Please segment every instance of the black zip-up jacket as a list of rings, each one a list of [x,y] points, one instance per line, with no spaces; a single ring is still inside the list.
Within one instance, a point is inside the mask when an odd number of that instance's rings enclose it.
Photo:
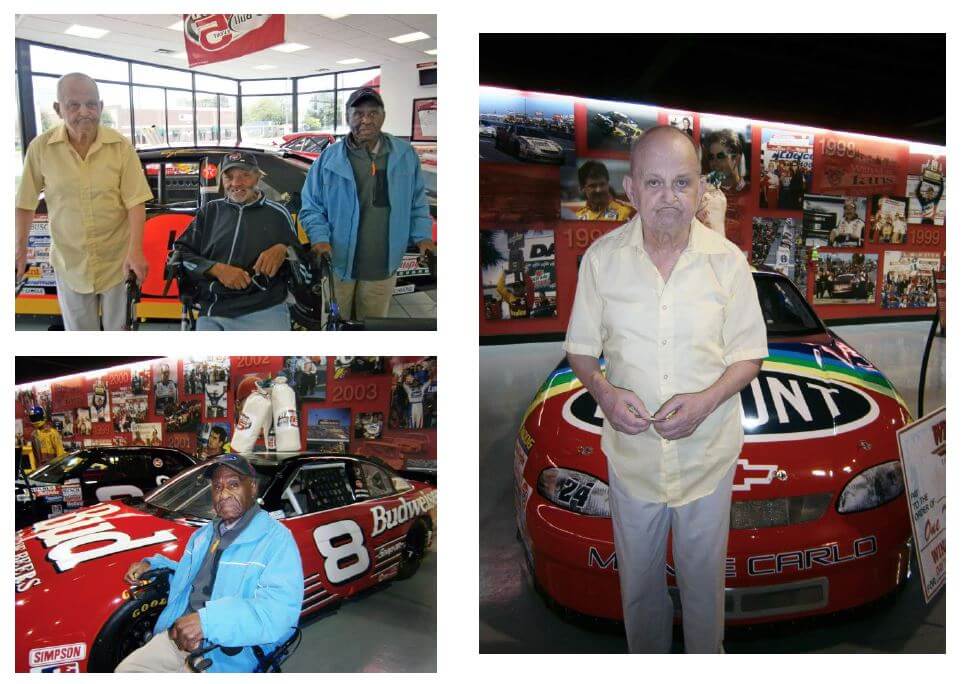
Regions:
[[[210,201],[199,210],[193,222],[175,243],[174,248],[179,250],[184,273],[196,284],[195,302],[201,306],[200,315],[234,317],[265,309],[285,301],[287,297],[287,260],[272,279],[260,276],[245,289],[235,290],[225,287],[214,276],[206,273],[215,263],[224,263],[247,270],[252,268],[260,254],[277,243],[299,248],[297,233],[289,211],[282,205],[267,199],[262,195],[247,205],[239,205],[223,198]]]

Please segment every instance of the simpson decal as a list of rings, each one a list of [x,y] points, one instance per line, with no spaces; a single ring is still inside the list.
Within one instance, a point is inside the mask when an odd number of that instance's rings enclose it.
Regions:
[[[86,657],[86,643],[75,643],[32,649],[29,653],[28,659],[29,664],[32,668],[37,667],[48,666],[82,660]]]

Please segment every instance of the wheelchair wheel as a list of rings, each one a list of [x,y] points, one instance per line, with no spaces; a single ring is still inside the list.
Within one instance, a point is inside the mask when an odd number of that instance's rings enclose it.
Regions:
[[[419,518],[407,534],[406,543],[398,573],[395,579],[404,580],[416,575],[426,551],[427,544],[432,528],[428,518]]]
[[[135,591],[127,590],[122,596],[128,598],[106,622],[93,642],[88,664],[88,672],[112,672],[124,658],[150,640],[156,622],[167,602],[169,587],[168,576],[160,577],[150,584]]]

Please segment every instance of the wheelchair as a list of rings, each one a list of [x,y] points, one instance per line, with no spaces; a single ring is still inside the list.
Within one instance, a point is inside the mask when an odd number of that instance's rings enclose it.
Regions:
[[[251,648],[257,660],[257,666],[253,671],[259,673],[279,673],[281,665],[294,653],[300,644],[302,636],[300,628],[295,627],[289,638],[270,652],[265,652],[260,645],[244,647],[223,647],[205,640],[201,646],[189,654],[186,659],[187,666],[194,672],[202,673],[212,666],[212,660],[204,655],[216,649],[221,649],[228,656],[235,656],[245,648]],[[138,584],[129,590],[132,598],[137,602],[168,595],[170,578],[173,572],[169,567],[146,571],[139,577]],[[158,615],[154,615],[152,620],[153,624]]]

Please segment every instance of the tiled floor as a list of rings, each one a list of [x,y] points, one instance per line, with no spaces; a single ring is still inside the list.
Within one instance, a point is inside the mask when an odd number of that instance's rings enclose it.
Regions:
[[[394,296],[390,305],[389,318],[436,318],[437,313],[436,290],[429,290]],[[20,315],[16,317],[15,330],[46,330],[54,323],[60,321],[59,317]],[[149,330],[179,330],[179,321],[147,321],[140,324],[140,329]]]
[[[593,630],[565,621],[548,608],[527,583],[513,515],[511,486],[513,444],[522,414],[540,383],[562,357],[559,343],[482,347],[480,351],[480,652],[559,653],[625,652],[625,640],[620,630]],[[759,630],[728,630],[724,646],[729,653],[810,652],[945,652],[945,590],[928,606],[924,603],[917,572],[901,594],[869,611],[843,617],[837,621]],[[919,366],[929,327],[927,322],[836,326],[834,331],[868,358],[887,375],[914,411],[916,401]],[[928,373],[925,404],[926,412],[945,404],[945,338],[935,338]]]

